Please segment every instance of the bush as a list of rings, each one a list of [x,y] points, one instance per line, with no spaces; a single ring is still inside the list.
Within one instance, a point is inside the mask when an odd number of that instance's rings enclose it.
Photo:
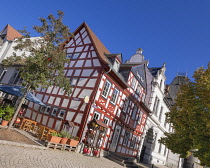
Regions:
[[[71,138],[71,134],[69,132],[65,131],[61,131],[61,133],[60,133],[63,138]]]
[[[14,107],[12,107],[9,105],[8,105],[4,107],[0,107],[3,108],[0,110],[4,111],[4,114],[2,116],[3,120],[10,121],[14,113]]]
[[[57,132],[54,132],[50,134],[53,136],[59,137],[63,137],[62,136],[61,134]]]

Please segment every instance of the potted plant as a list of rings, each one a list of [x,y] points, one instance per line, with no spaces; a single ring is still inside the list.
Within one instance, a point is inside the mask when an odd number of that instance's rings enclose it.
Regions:
[[[73,137],[75,138],[68,139],[67,144],[71,146],[77,146],[79,142],[79,138],[77,137]]]
[[[60,143],[60,142],[62,138],[61,139],[61,134],[57,132],[53,132],[55,133],[52,133],[48,135],[48,139],[47,140],[52,143]]]
[[[7,126],[7,125],[11,119],[14,113],[14,107],[11,107],[10,105],[6,105],[8,106],[2,107],[2,109],[4,112],[3,116],[2,117],[3,121],[2,119],[2,126]]]
[[[71,138],[71,136],[69,132],[65,131],[61,131],[61,133],[60,133],[62,138],[60,142],[62,144],[66,144],[69,138]]]

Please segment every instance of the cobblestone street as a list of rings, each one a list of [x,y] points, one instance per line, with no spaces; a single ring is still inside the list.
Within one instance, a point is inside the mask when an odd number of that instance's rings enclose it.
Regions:
[[[7,144],[0,144],[0,168],[118,168],[123,167],[116,163],[102,157],[100,158],[96,158],[87,156],[83,156],[83,155],[78,153],[49,149],[35,149],[27,147],[20,147]]]

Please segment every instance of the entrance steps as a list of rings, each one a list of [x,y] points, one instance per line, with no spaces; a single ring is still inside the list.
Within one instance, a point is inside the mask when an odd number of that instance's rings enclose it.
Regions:
[[[113,152],[109,152],[109,154],[107,156],[108,159],[113,161],[123,166],[123,167],[130,168],[146,168],[145,166],[137,164],[134,162],[135,158],[125,156],[121,155],[118,154]]]

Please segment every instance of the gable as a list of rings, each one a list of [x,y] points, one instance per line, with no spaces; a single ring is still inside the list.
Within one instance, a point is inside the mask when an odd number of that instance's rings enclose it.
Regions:
[[[146,74],[145,69],[145,65],[143,64],[144,65],[139,65],[134,67],[133,66],[131,70],[136,78],[145,89],[146,89],[146,85],[147,81],[146,83],[146,77],[145,72]]]

